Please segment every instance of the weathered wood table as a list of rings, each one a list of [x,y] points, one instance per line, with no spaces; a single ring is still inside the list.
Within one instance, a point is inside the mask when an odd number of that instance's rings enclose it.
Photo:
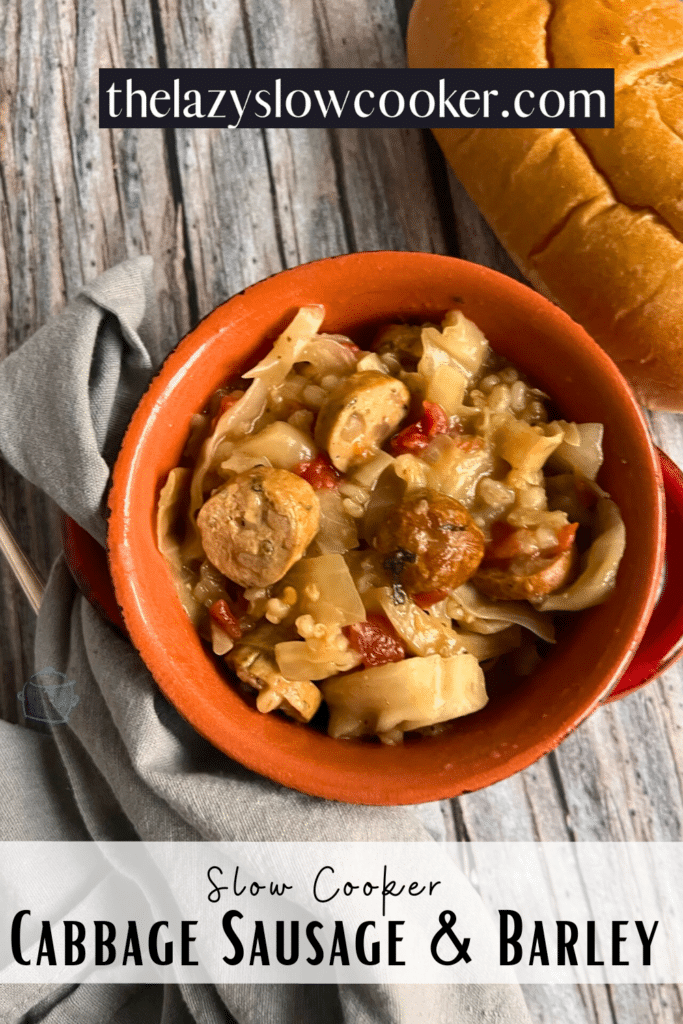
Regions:
[[[518,275],[457,182],[450,176],[430,135],[408,130],[102,130],[98,129],[98,67],[351,67],[402,66],[408,0],[120,0],[4,0],[0,16],[0,353],[11,352],[87,281],[121,259],[146,252],[154,257],[160,313],[154,343],[159,358],[206,312],[238,290],[282,268],[324,256],[362,249],[411,249],[453,254]],[[442,807],[446,836],[482,840],[681,840],[683,836],[683,670],[678,666],[646,689],[598,711],[555,751],[516,777]],[[658,1022],[670,1024],[683,1020],[681,988],[620,986],[582,988],[527,987],[526,995],[534,1022]],[[0,714],[9,721],[18,721],[17,693],[32,673],[33,615],[4,564],[0,568],[2,676]],[[56,509],[4,465],[0,465],[0,503],[19,538],[45,575],[60,545]],[[658,414],[651,419],[655,439],[677,462],[683,463],[683,418]]]

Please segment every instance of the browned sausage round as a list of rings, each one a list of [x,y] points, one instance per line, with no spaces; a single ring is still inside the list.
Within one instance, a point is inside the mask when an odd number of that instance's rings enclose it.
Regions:
[[[475,573],[483,557],[485,545],[484,537],[463,505],[454,499],[434,491],[426,491],[408,496],[387,517],[378,530],[373,542],[376,549],[385,556],[385,567],[407,591],[414,593],[452,589],[458,587]]]
[[[240,474],[205,502],[196,518],[208,560],[227,577],[243,587],[266,587],[280,580],[295,561],[300,558],[318,530],[320,506],[313,488],[304,480],[289,471],[267,467],[257,467]]]
[[[552,558],[531,557],[525,558],[521,557],[513,560],[507,568],[489,567],[480,570],[473,579],[473,583],[481,593],[495,600],[527,600],[533,603],[565,585],[573,573],[577,555],[573,545],[569,549]]]
[[[410,403],[410,392],[400,380],[377,371],[363,371],[350,376],[331,391],[319,412],[315,428],[315,442],[327,451],[334,466],[343,472],[372,458],[386,439],[393,433],[408,411]]]
[[[422,327],[402,324],[390,324],[381,329],[373,341],[372,349],[380,354],[391,353],[395,355],[404,370],[414,372],[423,353],[423,346],[421,338]]]

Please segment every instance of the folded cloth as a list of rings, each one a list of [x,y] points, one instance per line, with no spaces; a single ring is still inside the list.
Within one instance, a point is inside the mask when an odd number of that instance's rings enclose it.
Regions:
[[[135,650],[79,594],[61,557],[53,568],[38,619],[35,669],[57,672],[74,681],[79,700],[66,721],[44,736],[0,722],[0,763],[6,776],[19,780],[0,795],[0,835],[1,839],[287,841],[429,841],[429,818],[407,808],[366,808],[308,797],[261,778],[227,758],[198,736],[164,699]],[[7,459],[101,542],[104,538],[103,503],[111,465],[127,422],[152,373],[152,361],[142,339],[153,314],[152,260],[144,257],[114,267],[82,291],[70,305],[0,365],[0,450]],[[0,1018],[5,1021],[168,1023],[175,1022],[262,1024],[296,1022],[476,1022],[519,1024],[529,1021],[519,989],[513,986],[153,986],[80,985],[0,987]]]

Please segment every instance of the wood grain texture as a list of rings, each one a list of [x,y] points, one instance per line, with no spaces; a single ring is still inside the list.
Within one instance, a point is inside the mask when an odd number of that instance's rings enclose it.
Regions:
[[[148,251],[154,255],[159,317],[148,344],[157,360],[189,326],[187,288],[183,269],[184,251],[177,204],[170,181],[163,134],[158,131],[100,132],[97,121],[98,67],[108,65],[153,66],[157,60],[151,12],[146,0],[121,0],[110,5],[87,0],[75,4],[43,0],[24,0],[19,4],[4,4],[0,10],[0,84],[2,132],[0,138],[0,356],[13,350],[77,292],[81,285],[120,260]],[[0,713],[11,722],[17,719],[16,694],[32,673],[33,618],[4,564],[0,568],[0,620],[2,624],[2,689]],[[0,500],[15,533],[45,576],[59,547],[58,518],[51,505],[3,464],[0,468]]]
[[[461,797],[453,811],[458,833],[472,840],[613,841],[680,841],[683,827],[681,772],[683,713],[683,666],[679,662],[659,680],[627,698],[600,708],[553,752],[523,772],[484,791]],[[681,986],[615,986],[562,987],[560,998],[556,987],[525,986],[525,994],[534,1021],[585,1020],[598,1024],[649,1021],[675,1024],[683,1018],[683,990]],[[449,171],[460,255],[524,280],[477,211],[464,190]],[[683,464],[683,418],[668,414],[650,414],[654,439],[679,465]]]
[[[138,252],[154,255],[159,314],[151,345],[158,359],[198,318],[236,291],[284,267],[356,249],[411,249],[451,253],[520,276],[457,181],[447,171],[431,136],[407,130],[184,130],[100,131],[97,126],[97,70],[99,66],[232,67],[349,67],[402,66],[403,34],[410,0],[173,0],[22,0],[0,8],[0,355],[13,350],[95,274]],[[427,811],[432,832],[452,840],[681,840],[683,831],[683,671],[675,666],[662,680],[623,701],[601,708],[554,752],[514,778]],[[624,986],[557,989],[531,985],[525,992],[534,1024],[564,1021],[574,1024],[675,1024],[683,1019],[681,988]],[[16,694],[32,672],[33,617],[3,565],[0,569],[0,626],[2,642],[1,716],[17,720]],[[50,504],[6,467],[0,465],[0,502],[22,543],[45,574],[58,547],[57,516]],[[683,465],[683,418],[658,414],[651,421],[657,443]]]

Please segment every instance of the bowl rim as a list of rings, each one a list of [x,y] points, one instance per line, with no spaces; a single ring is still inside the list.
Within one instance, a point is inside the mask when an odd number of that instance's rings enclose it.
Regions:
[[[533,289],[499,271],[451,256],[401,250],[369,250],[318,259],[273,273],[228,298],[209,313],[173,347],[154,374],[129,423],[112,474],[112,482],[107,501],[108,517],[107,555],[116,596],[128,634],[163,693],[197,732],[228,756],[262,776],[309,795],[346,802],[376,805],[410,804],[450,798],[499,782],[526,767],[554,748],[596,708],[626,668],[638,646],[654,608],[664,556],[664,510],[661,471],[644,414],[616,365],[582,328],[563,311]],[[177,679],[169,670],[162,651],[148,644],[149,631],[136,589],[136,566],[128,555],[137,461],[165,393],[171,392],[176,378],[201,357],[203,344],[218,332],[225,309],[257,294],[276,278],[295,278],[332,262],[362,262],[369,257],[381,257],[389,261],[410,258],[426,263],[443,264],[489,280],[494,287],[503,281],[510,295],[542,309],[590,349],[591,358],[619,387],[623,410],[638,424],[658,497],[653,512],[656,528],[652,543],[652,569],[649,584],[645,584],[637,623],[622,645],[622,652],[608,678],[579,715],[549,737],[480,772],[473,786],[454,786],[447,778],[407,780],[390,776],[371,788],[360,788],[356,773],[341,769],[333,782],[314,773],[296,775],[290,766],[269,755],[265,766],[262,747],[242,731],[216,737],[215,708],[201,699],[197,704],[185,700]]]

